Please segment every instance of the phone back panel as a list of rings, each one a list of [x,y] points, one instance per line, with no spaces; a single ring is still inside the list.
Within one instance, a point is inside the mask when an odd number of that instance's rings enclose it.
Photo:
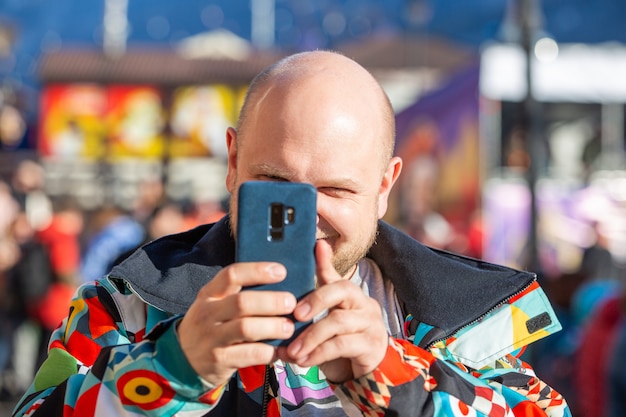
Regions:
[[[239,189],[237,239],[237,260],[241,262],[256,261],[277,261],[287,268],[287,277],[280,283],[249,288],[263,290],[267,289],[292,292],[299,299],[314,288],[315,261],[314,254],[316,227],[316,189],[309,184],[297,183],[255,181],[242,184]]]
[[[287,270],[287,276],[281,283],[246,287],[247,290],[290,291],[299,300],[315,288],[315,258],[314,254],[317,214],[316,201],[317,193],[315,188],[309,184],[295,183],[254,181],[244,183],[239,187],[236,250],[237,262],[274,261],[283,264]],[[295,324],[295,333],[289,340],[267,340],[266,342],[275,345],[288,345],[309,323],[297,322],[292,315],[288,316]]]

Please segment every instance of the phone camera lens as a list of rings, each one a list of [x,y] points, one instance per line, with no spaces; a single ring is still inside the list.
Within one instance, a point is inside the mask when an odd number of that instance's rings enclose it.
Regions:
[[[274,228],[282,228],[284,222],[283,209],[283,205],[279,203],[273,203],[271,206],[271,227]]]

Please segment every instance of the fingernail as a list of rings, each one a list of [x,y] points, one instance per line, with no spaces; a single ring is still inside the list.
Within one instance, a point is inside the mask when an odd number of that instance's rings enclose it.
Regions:
[[[298,340],[296,341],[295,341],[291,344],[289,349],[291,353],[291,355],[295,356],[301,350],[302,346],[302,342]]]
[[[292,334],[294,330],[294,326],[292,322],[288,320],[283,323],[283,330],[285,334]]]
[[[301,303],[296,309],[294,313],[299,317],[303,318],[304,317],[311,311],[311,307],[309,303],[305,302]]]
[[[273,278],[282,278],[285,276],[286,272],[284,266],[283,266],[279,264],[273,264],[268,267],[268,271]]]
[[[284,297],[284,305],[287,310],[291,311],[295,308],[296,302],[295,298],[289,295]]]

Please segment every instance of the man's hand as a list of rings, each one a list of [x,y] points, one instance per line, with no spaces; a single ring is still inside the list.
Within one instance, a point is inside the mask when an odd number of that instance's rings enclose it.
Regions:
[[[293,323],[282,315],[292,313],[296,304],[295,296],[287,292],[253,291],[241,291],[242,287],[253,285],[279,282],[286,277],[286,269],[280,264],[263,262],[265,263],[237,263],[224,268],[206,285],[202,288],[178,327],[178,335],[182,349],[194,370],[207,381],[217,386],[227,382],[237,368],[270,363],[277,357],[274,346],[258,341],[266,339],[287,338],[293,334],[294,328]]]
[[[326,241],[319,241],[316,246],[317,276],[320,287],[308,295],[299,302],[294,312],[296,319],[307,322],[328,309],[328,315],[311,325],[286,348],[279,348],[279,355],[283,360],[297,363],[302,366],[319,365],[329,381],[339,383],[360,377],[372,371],[382,362],[388,346],[388,337],[379,303],[364,294],[361,288],[344,279],[335,271],[331,261],[332,250]]]

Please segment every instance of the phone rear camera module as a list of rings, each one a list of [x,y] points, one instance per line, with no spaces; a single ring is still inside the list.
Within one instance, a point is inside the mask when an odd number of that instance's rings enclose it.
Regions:
[[[283,204],[279,203],[271,203],[271,216],[270,220],[271,228],[281,228],[284,224],[284,213],[283,215],[284,208]]]
[[[269,241],[282,240],[284,235],[285,216],[285,212],[284,205],[280,203],[272,203],[270,207],[269,232]]]

